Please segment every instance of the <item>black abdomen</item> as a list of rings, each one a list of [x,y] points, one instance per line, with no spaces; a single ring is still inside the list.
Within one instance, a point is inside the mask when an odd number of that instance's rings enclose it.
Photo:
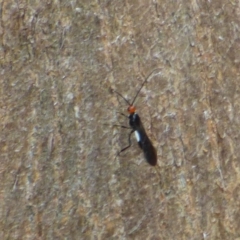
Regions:
[[[141,148],[143,150],[146,161],[151,165],[154,166],[157,164],[157,154],[156,150],[153,145],[149,138],[148,139],[147,135],[144,137],[142,137],[139,143],[139,145]]]
[[[151,140],[148,137],[143,126],[139,116],[137,116],[139,115],[135,113],[130,115],[129,116],[129,123],[132,129],[136,131],[138,136],[137,139],[139,146],[143,151],[144,152],[144,156],[146,160],[150,165],[155,166],[157,163],[157,155],[156,150],[152,144]]]

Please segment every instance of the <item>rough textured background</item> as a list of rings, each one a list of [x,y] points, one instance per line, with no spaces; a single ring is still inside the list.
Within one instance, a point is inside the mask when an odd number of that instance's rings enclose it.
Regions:
[[[240,78],[239,74],[240,60],[240,5],[239,1],[156,0],[128,1],[91,1],[87,0],[59,1],[1,1],[0,42],[0,68],[0,105],[1,132],[0,139],[0,239],[198,239],[240,239],[240,117]],[[117,152],[127,144],[128,131],[112,126],[116,124],[127,124],[126,119],[116,112],[126,112],[126,103],[114,95],[110,89],[116,89],[130,100],[134,97],[144,78],[155,69],[157,69],[140,93],[136,103],[140,115],[147,131],[158,151],[159,168],[153,168],[146,163],[136,143],[120,157],[115,158]]]

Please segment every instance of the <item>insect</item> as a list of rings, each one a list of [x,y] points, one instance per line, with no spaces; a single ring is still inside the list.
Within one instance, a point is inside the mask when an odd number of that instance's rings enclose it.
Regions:
[[[131,137],[132,133],[134,133],[139,146],[142,150],[144,154],[144,156],[146,160],[150,165],[155,166],[157,163],[157,153],[151,141],[147,135],[143,125],[139,116],[136,112],[136,109],[134,105],[133,105],[137,97],[144,85],[147,81],[148,79],[156,69],[145,79],[140,88],[137,92],[132,102],[131,103],[120,93],[116,91],[113,92],[115,92],[123,99],[124,99],[128,106],[127,110],[129,114],[128,119],[129,117],[129,123],[130,127],[120,126],[120,127],[124,128],[128,128],[132,130],[129,134],[128,141],[129,141],[129,145],[122,149],[118,154],[119,155],[124,151],[131,147],[132,143],[131,141]],[[125,114],[121,113],[123,115],[127,117]]]

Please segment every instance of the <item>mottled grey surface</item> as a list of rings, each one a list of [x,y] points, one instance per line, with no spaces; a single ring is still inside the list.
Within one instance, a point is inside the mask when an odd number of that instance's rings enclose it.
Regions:
[[[240,60],[239,48],[240,8],[239,1],[169,1],[165,0],[119,1],[8,1],[1,2],[0,47],[0,105],[1,132],[0,139],[0,239],[149,239],[153,240],[186,239],[240,239],[240,233],[240,158],[240,120],[240,78],[239,74]],[[127,125],[127,120],[117,112],[127,113],[125,102],[112,93],[113,88],[132,100],[145,77],[155,69],[157,69],[142,90],[135,104],[148,134],[158,151],[158,168],[148,166],[133,137],[133,146],[116,159],[116,153],[128,144],[128,130],[112,126],[116,124]]]

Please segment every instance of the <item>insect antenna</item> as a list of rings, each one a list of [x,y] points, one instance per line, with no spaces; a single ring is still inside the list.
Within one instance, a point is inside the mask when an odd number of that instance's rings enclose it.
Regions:
[[[129,101],[120,93],[115,90],[113,91],[118,94],[120,97],[124,99],[129,106],[131,105]]]
[[[152,74],[157,70],[160,70],[160,68],[156,68],[158,69],[154,69],[146,78],[143,82],[141,86],[137,92],[131,104],[121,93],[120,93],[115,90],[112,90],[119,95],[122,99],[124,99],[129,106],[133,106],[134,103],[139,93],[143,87],[144,85]]]
[[[154,69],[145,79],[142,84],[140,88],[136,94],[131,104],[130,104],[132,107],[139,93],[143,87],[146,82],[149,78],[156,70],[161,70],[158,68],[156,69]]]

